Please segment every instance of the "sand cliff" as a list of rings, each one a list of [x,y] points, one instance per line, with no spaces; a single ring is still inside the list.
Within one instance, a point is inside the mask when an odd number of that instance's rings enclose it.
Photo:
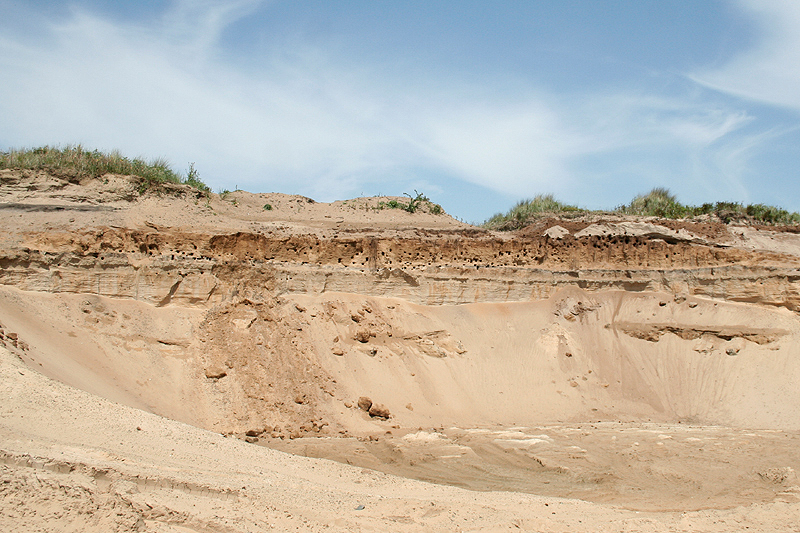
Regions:
[[[713,222],[646,220],[609,214],[545,221],[513,233],[488,232],[440,214],[381,209],[379,197],[324,204],[298,196],[236,192],[206,197],[180,185],[140,197],[128,179],[114,176],[77,183],[33,172],[1,171],[0,336],[7,403],[2,415],[4,529],[66,530],[227,531],[259,531],[274,528],[431,530],[503,529],[601,531],[731,530],[793,531],[798,522],[800,406],[800,237],[793,228],[735,227]],[[269,448],[335,460],[388,473],[282,454]],[[391,474],[473,489],[469,491],[395,478]]]

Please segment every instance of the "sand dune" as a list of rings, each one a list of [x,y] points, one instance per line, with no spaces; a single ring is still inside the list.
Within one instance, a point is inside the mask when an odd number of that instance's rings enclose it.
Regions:
[[[25,531],[512,530],[545,531],[796,531],[800,520],[800,387],[797,235],[766,228],[668,227],[653,221],[609,220],[559,221],[507,236],[470,228],[444,215],[378,210],[375,198],[321,205],[298,196],[236,194],[237,203],[215,197],[203,202],[185,191],[140,199],[116,192],[127,185],[124,177],[78,185],[6,172],[0,215],[5,225],[0,276],[0,458],[0,529]],[[543,233],[560,221],[566,233],[552,238]]]

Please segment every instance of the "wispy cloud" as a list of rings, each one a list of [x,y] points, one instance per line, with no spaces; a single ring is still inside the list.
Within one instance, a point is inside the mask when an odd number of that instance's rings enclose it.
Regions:
[[[589,89],[572,93],[568,99],[529,85],[508,91],[502,81],[477,86],[443,70],[435,78],[392,78],[383,68],[304,42],[277,44],[248,60],[255,68],[236,66],[223,58],[222,36],[243,18],[268,4],[254,0],[228,2],[179,0],[154,24],[119,23],[76,9],[66,20],[41,24],[40,34],[33,39],[0,24],[0,66],[6,82],[0,85],[0,145],[27,146],[46,143],[79,142],[103,149],[118,148],[132,155],[167,156],[179,167],[195,161],[202,177],[215,188],[236,185],[253,190],[278,190],[311,194],[322,201],[358,194],[369,184],[388,182],[380,191],[394,194],[422,182],[440,188],[445,179],[467,182],[512,198],[551,191],[576,201],[619,194],[610,191],[619,181],[614,172],[640,173],[642,187],[664,185],[676,160],[691,162],[694,170],[680,178],[687,187],[698,190],[724,179],[741,188],[741,171],[764,138],[748,129],[754,118],[748,113],[687,89],[679,94],[624,90],[598,93]]]
[[[534,97],[511,105],[470,97],[453,98],[462,88],[431,90],[427,80],[382,80],[378,73],[310,46],[270,51],[254,74],[232,68],[217,58],[215,42],[222,31],[256,4],[242,1],[232,10],[227,3],[179,2],[156,27],[125,26],[78,10],[65,22],[50,25],[42,45],[10,40],[0,42],[0,65],[13,84],[1,89],[5,138],[21,144],[78,141],[101,147],[117,147],[137,153],[170,154],[174,159],[198,161],[198,168],[209,170],[218,180],[235,179],[227,174],[236,173],[244,186],[267,187],[286,183],[318,189],[314,183],[324,183],[337,194],[357,190],[359,181],[377,179],[381,173],[397,175],[400,169],[431,169],[510,193],[522,188],[532,189],[565,173],[559,168],[570,144],[554,113]]]
[[[800,111],[800,18],[800,2],[793,0],[739,0],[735,3],[756,21],[759,32],[759,42],[752,50],[735,57],[720,67],[705,70],[701,69],[691,74],[692,79],[713,89],[761,102],[787,107]]]
[[[163,18],[161,28],[162,36],[172,36],[176,45],[185,47],[194,53],[209,53],[214,45],[218,44],[223,31],[233,23],[252,13],[265,4],[265,0],[231,0],[223,2],[216,0],[175,0]]]
[[[455,109],[441,109],[433,104],[426,114],[418,117],[412,134],[418,138],[431,163],[474,183],[508,193],[540,190],[549,184],[566,178],[565,159],[575,143],[573,136],[565,132],[555,112],[547,108],[535,97],[510,105],[460,101]]]
[[[354,87],[335,82],[337,76],[321,68],[321,64],[294,55],[297,65],[271,59],[267,74],[257,78],[230,68],[215,58],[212,36],[236,18],[211,2],[208,12],[200,13],[186,1],[167,14],[168,23],[154,29],[116,24],[84,12],[77,12],[66,22],[51,25],[42,45],[7,39],[0,43],[0,59],[6,78],[14,81],[0,88],[5,142],[32,143],[81,141],[99,147],[117,147],[137,153],[168,154],[181,160],[198,161],[198,167],[208,169],[220,180],[235,179],[230,173],[239,173],[250,185],[284,183],[286,179],[313,180],[330,172],[347,173],[369,165],[387,139],[376,130],[376,120],[352,112],[363,94]]]
[[[709,193],[718,192],[722,183],[740,184],[745,174],[747,165],[719,165],[721,159],[728,160],[734,151],[731,147],[744,143],[753,148],[761,142],[757,133],[747,131],[755,119],[742,109],[726,107],[702,95],[682,93],[670,96],[656,95],[649,93],[620,91],[608,94],[587,94],[572,101],[572,105],[560,113],[561,120],[572,125],[571,130],[580,132],[565,158],[567,168],[574,181],[583,185],[578,191],[580,199],[598,207],[608,206],[608,190],[612,188],[617,199],[644,192],[655,186],[669,186],[680,192],[685,202],[709,197]],[[743,163],[748,152],[740,149],[738,162]]]

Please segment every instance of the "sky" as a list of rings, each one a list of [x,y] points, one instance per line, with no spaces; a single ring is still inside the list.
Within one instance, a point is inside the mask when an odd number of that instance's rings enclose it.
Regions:
[[[217,1],[0,0],[0,150],[74,144],[146,159],[166,158],[179,173],[194,163],[200,178],[216,192],[226,189],[301,194],[322,201],[377,195],[425,194],[457,218],[476,223],[538,194],[553,194],[558,200],[590,209],[612,209],[655,187],[667,187],[685,204],[726,201],[769,204],[800,212],[800,2],[793,0],[528,0],[490,2],[469,0],[322,1],[240,0]]]

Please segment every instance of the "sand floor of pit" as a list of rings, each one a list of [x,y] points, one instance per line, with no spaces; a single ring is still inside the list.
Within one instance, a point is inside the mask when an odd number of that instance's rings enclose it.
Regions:
[[[506,463],[525,460],[517,450],[545,448],[535,454],[543,460],[571,452],[573,464],[586,460],[574,446],[581,446],[591,459],[607,448],[622,459],[626,448],[654,447],[695,449],[694,467],[715,468],[715,462],[701,459],[711,449],[719,467],[728,472],[753,473],[774,488],[771,500],[766,489],[747,504],[731,508],[672,511],[632,510],[616,505],[506,491],[476,491],[418,481],[321,459],[295,456],[223,436],[105,400],[54,381],[25,366],[17,357],[0,347],[0,493],[0,531],[78,532],[141,531],[164,533],[294,531],[460,531],[613,532],[739,531],[798,532],[800,505],[791,482],[783,453],[793,447],[798,435],[777,431],[742,432],[709,427],[621,424],[589,424],[529,427],[418,430],[393,437],[416,449],[420,463],[438,465],[440,479],[448,468],[456,477],[469,469],[450,468],[448,461],[471,455],[464,447],[495,446],[493,453],[510,457]],[[491,484],[511,470],[496,458],[485,462],[481,476]],[[559,477],[540,464],[538,477],[542,486],[552,485]],[[375,449],[386,444],[385,438],[358,444]],[[724,461],[724,449],[739,449],[729,464]],[[760,440],[771,441],[768,455],[757,450]],[[717,482],[717,496],[725,490],[725,483]],[[292,445],[308,444],[308,440],[298,439]],[[607,440],[617,436],[616,443],[607,447]],[[638,464],[645,469],[644,454]],[[655,493],[656,486],[642,489]]]
[[[448,428],[412,431],[396,429],[389,434],[364,438],[303,438],[292,440],[266,439],[258,443],[272,448],[300,455],[330,459],[404,477],[480,491],[512,491],[606,503],[636,510],[664,511],[675,510],[723,509],[759,502],[800,500],[800,484],[795,473],[800,467],[800,432],[775,430],[749,430],[710,426],[623,422],[594,423],[521,427]]]

